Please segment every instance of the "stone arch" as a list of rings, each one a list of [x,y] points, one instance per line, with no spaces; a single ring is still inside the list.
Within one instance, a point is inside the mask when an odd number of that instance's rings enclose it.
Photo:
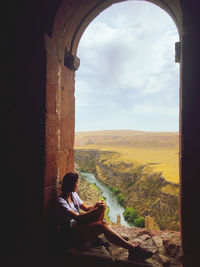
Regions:
[[[44,38],[47,62],[46,87],[46,118],[45,127],[46,131],[45,142],[45,166],[44,189],[44,218],[47,214],[50,206],[52,198],[55,194],[56,185],[55,176],[60,180],[66,171],[72,171],[74,167],[73,163],[74,157],[73,147],[74,143],[74,89],[74,85],[75,71],[78,67],[79,63],[76,53],[79,41],[84,31],[92,20],[102,11],[115,3],[129,0],[99,0],[83,2],[82,0],[63,0],[56,14],[50,35],[45,34]],[[189,20],[184,22],[184,17],[182,11],[182,1],[155,0],[146,1],[157,5],[168,13],[174,21],[177,27],[180,36],[182,52],[180,56],[180,77],[181,89],[180,108],[181,114],[185,116],[185,123],[188,116],[192,116],[193,111],[192,107],[184,113],[183,110],[187,103],[183,101],[185,95],[187,100],[187,89],[191,84],[191,80],[187,77],[183,80],[182,73],[183,69],[188,72],[186,65],[188,61],[191,65],[191,58],[186,54],[192,46],[189,40],[194,40],[197,29],[194,23]],[[190,136],[187,132],[187,125],[182,125],[183,117],[179,123],[181,124],[180,135],[184,137],[185,150],[183,152],[183,139],[181,138],[180,143],[181,150],[180,155],[181,160],[180,164],[181,178],[181,192],[180,196],[181,202],[181,228],[183,239],[183,247],[185,251],[190,253],[191,249],[196,247],[192,245],[192,237],[190,237],[189,224],[187,217],[190,213],[190,208],[186,208],[190,198],[185,189],[189,184],[186,177],[190,174],[190,168],[194,167],[194,163],[190,162],[188,158],[191,154],[191,150],[189,142]],[[197,84],[195,84],[194,89],[191,93],[190,97],[195,99]],[[198,169],[193,169],[193,177]],[[188,75],[195,76],[191,71]],[[184,96],[182,90],[183,86],[185,89]],[[183,222],[188,221],[184,228]],[[185,61],[181,58],[185,54]],[[182,45],[185,40],[186,46]],[[186,7],[184,6],[186,15]]]
[[[74,114],[75,104],[74,94],[75,72],[79,65],[79,60],[76,56],[77,48],[81,37],[84,31],[93,19],[101,12],[113,4],[128,0],[122,0],[88,1],[84,3],[80,0],[73,1],[63,0],[56,14],[50,36],[46,34],[44,37],[47,61],[46,90],[46,119],[45,126],[46,130],[45,143],[45,161],[44,196],[45,214],[50,204],[52,197],[55,193],[56,186],[66,171],[73,171],[74,165],[74,153],[73,149],[74,141],[74,122],[75,118]],[[173,19],[178,29],[180,36],[182,32],[182,20],[181,9],[178,1],[155,0],[146,1],[157,5],[166,11]],[[57,181],[54,180],[57,176]]]
[[[73,150],[72,143],[70,148],[65,145],[62,141],[62,130],[60,127],[65,125],[66,119],[68,116],[68,125],[70,120],[70,127],[67,129],[74,129],[74,114],[72,114],[75,109],[71,107],[74,102],[74,71],[79,67],[79,60],[76,56],[77,48],[81,37],[84,31],[93,19],[101,12],[113,4],[128,0],[89,1],[83,4],[82,1],[71,1],[63,0],[56,14],[51,34],[51,37],[45,34],[45,44],[47,55],[47,109],[47,121],[50,114],[51,114],[51,119],[54,121],[54,138],[51,135],[51,140],[54,140],[54,144],[50,144],[46,143],[47,149],[48,151],[48,147],[54,148],[57,152],[65,151],[65,157],[70,149],[71,153],[69,159],[73,156]],[[146,1],[157,5],[166,11],[173,19],[178,29],[180,36],[182,32],[182,20],[181,9],[178,1],[155,0]],[[54,96],[52,90],[48,90],[48,83],[56,85],[57,90],[54,89]],[[51,75],[53,69],[54,67],[54,81]],[[71,163],[67,169],[72,169],[73,163]],[[63,110],[65,105],[72,108]],[[69,136],[69,140],[70,138],[73,144],[73,138]],[[50,130],[49,126],[47,124],[47,130]],[[60,174],[62,177],[64,170]],[[55,140],[57,140],[57,144],[55,144]],[[56,156],[57,160],[60,156]],[[65,117],[65,122],[62,121]],[[55,129],[58,126],[57,132]]]
[[[87,27],[94,19],[96,17],[103,11],[112,5],[118,3],[126,1],[135,1],[133,0],[114,0],[110,1],[106,1],[102,3],[97,3],[99,4],[90,10],[88,12],[83,18],[78,25],[72,39],[70,49],[69,51],[75,56],[77,52],[77,48],[81,37],[83,33]],[[179,16],[180,12],[180,6],[175,6],[173,2],[172,5],[168,5],[165,1],[153,0],[147,1],[149,0],[142,0],[144,1],[152,3],[158,6],[167,12],[170,16],[174,22],[178,30],[178,31],[180,35],[182,30],[181,27],[181,16]]]
[[[133,0],[115,0],[93,1],[82,4],[80,3],[76,5],[71,4],[71,6],[68,1],[64,0],[61,5],[56,15],[52,31],[52,38],[57,45],[57,54],[60,62],[64,62],[64,53],[67,51],[71,53],[72,55],[76,55],[78,45],[81,37],[84,31],[94,18],[99,15],[102,11],[114,4],[126,1],[135,1]],[[182,33],[182,18],[181,9],[180,5],[179,0],[174,1],[160,0],[144,0],[142,1],[150,2],[158,6],[167,12],[174,22],[177,27],[180,37]],[[73,11],[68,12],[69,8]]]

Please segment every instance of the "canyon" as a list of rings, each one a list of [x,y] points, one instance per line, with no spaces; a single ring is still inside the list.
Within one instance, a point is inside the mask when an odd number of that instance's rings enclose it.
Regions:
[[[113,163],[112,158],[117,156],[117,152],[80,149],[76,149],[75,154],[75,160],[81,171],[84,171],[94,173],[98,179],[107,185],[112,186],[116,188],[120,188],[121,193],[124,197],[123,204],[124,207],[128,206],[137,210],[139,215],[144,217],[146,216],[150,216],[154,218],[156,223],[155,227],[162,230],[166,229],[179,231],[179,197],[178,199],[179,188],[178,184],[172,183],[164,179],[160,172],[154,172],[151,167],[151,165],[146,164],[140,165],[128,164],[123,162],[116,164]]]

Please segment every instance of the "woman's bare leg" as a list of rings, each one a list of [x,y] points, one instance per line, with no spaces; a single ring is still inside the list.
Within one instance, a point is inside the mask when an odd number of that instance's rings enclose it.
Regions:
[[[106,228],[104,232],[104,234],[107,240],[111,242],[112,243],[117,246],[122,247],[129,250],[130,249],[134,248],[135,246],[135,245],[129,242],[122,238],[119,234],[114,231],[108,226],[106,226]]]
[[[103,221],[104,217],[105,209],[103,208],[101,209],[95,209],[91,211],[85,213],[81,215],[80,214],[79,221],[78,223],[83,224],[89,224],[93,222]]]
[[[126,249],[131,249],[135,247],[135,245],[129,242],[124,239],[109,227],[106,223],[102,222],[94,222],[94,223],[82,225],[78,225],[73,228],[72,231],[72,238],[76,241],[80,241],[84,242],[88,241],[95,240],[97,236],[103,233],[108,240],[109,241],[114,244],[118,246],[122,247]]]
[[[103,221],[104,219],[105,209],[102,209],[100,213],[98,215],[96,219],[98,220],[96,221]]]

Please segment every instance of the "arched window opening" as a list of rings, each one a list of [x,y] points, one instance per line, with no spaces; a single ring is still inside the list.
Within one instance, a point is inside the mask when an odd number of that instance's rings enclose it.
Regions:
[[[113,223],[125,223],[129,220],[130,225],[134,225],[134,219],[144,218],[143,226],[148,226],[149,218],[149,228],[179,230],[179,123],[179,65],[175,63],[175,43],[179,41],[178,33],[174,23],[167,13],[158,7],[147,2],[140,2],[128,1],[114,5],[103,12],[89,25],[82,37],[79,45],[77,54],[81,61],[80,67],[76,74],[76,123],[75,158],[81,171],[95,173],[101,181],[108,185],[119,203],[123,208],[122,212],[125,216],[125,220],[115,214],[116,219]],[[128,206],[137,211],[137,216],[127,220]]]

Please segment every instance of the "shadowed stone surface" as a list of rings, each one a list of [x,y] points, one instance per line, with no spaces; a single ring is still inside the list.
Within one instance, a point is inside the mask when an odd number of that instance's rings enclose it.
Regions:
[[[88,260],[88,264],[94,257],[98,258],[106,264],[114,264],[114,266],[153,266],[158,267],[167,266],[176,267],[181,266],[181,260],[182,254],[180,236],[179,232],[167,231],[161,231],[149,230],[140,228],[132,227],[131,228],[124,226],[114,226],[110,226],[123,237],[133,243],[143,242],[142,246],[146,247],[154,253],[153,257],[143,262],[133,262],[128,260],[128,251],[124,249],[111,244],[108,250],[104,246],[94,247],[87,247],[79,251],[75,250],[70,252],[70,257],[76,257],[76,259],[83,257]],[[106,241],[104,235],[100,236]]]

